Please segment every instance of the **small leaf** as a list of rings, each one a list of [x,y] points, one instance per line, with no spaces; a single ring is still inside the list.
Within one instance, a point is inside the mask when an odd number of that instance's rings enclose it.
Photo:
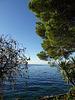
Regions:
[[[25,86],[22,87],[25,88]]]

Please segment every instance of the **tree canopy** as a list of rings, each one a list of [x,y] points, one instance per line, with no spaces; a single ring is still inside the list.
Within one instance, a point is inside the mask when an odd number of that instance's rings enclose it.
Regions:
[[[74,9],[75,11],[75,5],[74,7],[75,2],[72,0],[59,0],[61,1],[57,0],[33,0],[29,2],[28,1],[29,9],[33,12],[34,12],[36,17],[40,19],[40,21],[35,23],[37,24],[36,28],[36,32],[43,40],[42,46],[43,48],[49,56],[50,57],[54,58],[55,59],[60,58],[58,57],[62,55],[66,56],[69,52],[72,53],[70,52],[75,52],[75,13]]]
[[[60,68],[64,69],[62,70],[63,74],[66,75],[68,79],[72,84],[73,79],[75,79],[75,75],[74,77],[75,71],[75,66],[74,64],[75,58],[70,58],[70,55],[73,53],[75,53],[75,1],[73,0],[33,0],[28,2],[29,10],[30,8],[31,12],[35,13],[35,17],[39,19],[40,21],[35,23],[37,24],[36,28],[36,31],[37,35],[41,37],[43,39],[43,43],[41,44],[44,51],[42,51],[36,55],[42,60],[58,60],[59,63],[57,64],[61,67]],[[69,62],[66,61],[66,59],[68,59],[69,57]],[[65,74],[64,74],[64,72],[65,70]],[[74,83],[73,85],[75,85]]]

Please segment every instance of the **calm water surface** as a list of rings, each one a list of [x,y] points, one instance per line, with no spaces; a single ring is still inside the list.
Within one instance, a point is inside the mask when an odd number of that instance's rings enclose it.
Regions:
[[[28,85],[26,86],[25,86],[24,77],[20,78],[19,77],[19,82],[17,82],[17,85],[15,89],[13,90],[11,89],[9,83],[7,82],[5,82],[5,85],[4,92],[6,92],[6,95],[4,96],[4,100],[15,100],[17,98],[22,98],[24,100],[36,100],[36,98],[46,96],[55,95],[63,93],[68,92],[69,88],[70,90],[71,84],[68,85],[63,79],[62,81],[62,76],[58,71],[56,67],[49,67],[49,65],[35,65],[31,64],[28,69],[29,71],[29,79],[27,81]],[[26,87],[24,89],[23,85],[24,86]]]

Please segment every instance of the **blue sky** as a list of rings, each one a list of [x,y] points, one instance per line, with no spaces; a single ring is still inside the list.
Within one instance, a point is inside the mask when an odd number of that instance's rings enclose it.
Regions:
[[[27,49],[26,50],[26,55],[31,58],[31,62],[30,60],[29,63],[40,63],[44,64],[47,63],[47,62],[39,60],[39,58],[35,55],[38,53],[43,50],[41,46],[41,44],[43,40],[37,35],[35,31],[36,21],[38,21],[38,19],[36,19],[34,13],[30,13],[32,12],[28,9],[28,4],[26,3],[30,0],[0,0],[0,34],[6,34],[4,35],[10,34],[14,40],[16,40],[20,43],[24,45]]]

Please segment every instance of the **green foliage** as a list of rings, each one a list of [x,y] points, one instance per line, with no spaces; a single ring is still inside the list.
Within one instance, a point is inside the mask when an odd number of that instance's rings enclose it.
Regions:
[[[75,100],[75,86],[73,86],[69,91],[68,93],[57,95],[55,100]],[[53,98],[53,100],[54,100],[54,99]]]
[[[69,56],[67,55],[70,50],[70,54],[71,52],[75,52],[75,28],[74,23],[75,25],[74,14],[75,16],[74,8],[75,8],[74,6],[75,2],[70,0],[66,1],[68,0],[63,1],[65,0],[59,0],[61,1],[57,0],[33,0],[28,2],[29,8],[31,11],[35,13],[35,16],[40,19],[40,22],[37,23],[36,29],[36,33],[43,39],[44,39],[43,44],[42,42],[43,46],[42,46],[45,51],[47,51],[47,53],[49,56],[55,58],[53,59],[57,59],[61,56],[64,55],[64,57],[65,57]],[[45,40],[46,38],[48,42],[44,42]],[[47,48],[44,47],[47,45]],[[62,51],[61,49],[62,47]]]
[[[40,59],[47,60],[48,56],[43,50],[42,53],[41,51],[39,55],[39,52],[37,55]]]
[[[74,94],[75,94],[75,86],[73,86],[69,91],[69,93]]]
[[[63,74],[63,78],[65,79],[68,84],[69,80],[74,86],[75,84],[72,82],[75,82],[75,68],[73,67],[73,63],[72,58],[71,61],[62,61],[59,63],[60,69],[59,69],[62,74]],[[70,62],[72,61],[72,63]]]
[[[75,100],[75,86],[73,86],[69,91],[66,96],[67,99],[70,100]]]
[[[37,26],[36,27],[36,32],[42,39],[46,38],[45,33],[45,29],[44,25],[40,22],[36,22]]]
[[[57,62],[56,64],[60,66],[60,70],[63,74],[63,75],[68,83],[69,80],[74,86],[75,84],[74,85],[75,77],[75,60],[74,58],[70,59],[70,55],[75,52],[75,10],[74,12],[75,7],[75,5],[74,7],[75,1],[73,0],[31,0],[33,1],[29,1],[28,4],[30,10],[35,13],[35,17],[39,18],[41,20],[35,24],[37,24],[36,28],[36,32],[38,36],[39,36],[43,39],[43,43],[41,44],[43,49],[45,50],[41,52],[36,55],[42,60],[48,60],[51,65],[51,66],[55,66],[55,64],[53,63]],[[55,60],[55,62],[51,62],[53,61]]]

